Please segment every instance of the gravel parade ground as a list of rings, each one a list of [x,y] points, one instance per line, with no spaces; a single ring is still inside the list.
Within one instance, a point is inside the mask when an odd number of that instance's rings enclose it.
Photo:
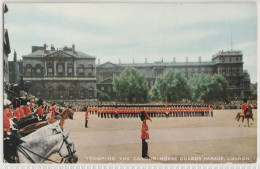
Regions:
[[[151,159],[145,160],[141,158],[141,140],[140,138],[142,121],[138,118],[98,118],[96,114],[89,116],[88,128],[84,128],[84,122],[85,112],[75,112],[73,120],[68,119],[65,123],[65,130],[70,132],[70,137],[74,143],[77,151],[78,159],[78,163],[255,163],[257,156],[257,110],[253,110],[255,121],[250,120],[253,124],[249,127],[243,127],[247,123],[246,118],[243,125],[239,126],[242,123],[235,120],[236,113],[241,110],[214,110],[214,117],[168,117],[152,118],[152,122],[148,121],[150,138],[148,141],[148,149]],[[58,161],[60,158],[58,154],[55,154],[50,158]]]

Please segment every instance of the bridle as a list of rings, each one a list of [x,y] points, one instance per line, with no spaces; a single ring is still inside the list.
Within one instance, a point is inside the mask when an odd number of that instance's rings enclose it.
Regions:
[[[75,153],[76,152],[75,147],[73,143],[68,143],[67,139],[68,137],[69,136],[65,137],[62,132],[63,140],[63,141],[58,151],[58,152],[61,157],[60,151],[64,143],[66,144],[66,148],[67,148],[69,154],[66,156],[62,158],[68,159],[66,158],[73,158],[73,156]],[[72,145],[73,149],[73,151],[70,146]]]
[[[62,132],[63,140],[63,141],[58,151],[59,155],[62,157],[60,163],[62,163],[64,159],[65,159],[64,163],[68,163],[68,158],[73,158],[73,156],[75,153],[76,152],[75,147],[73,143],[68,143],[67,138],[69,137],[67,136],[66,138]],[[18,145],[17,147],[17,151],[18,150],[28,159],[33,163],[35,163],[35,162],[29,155],[25,150],[26,150],[31,153],[45,160],[50,161],[55,163],[59,163],[48,158],[42,157],[44,156],[39,155],[25,147],[21,145]],[[63,157],[61,156],[60,151],[64,143],[66,144],[66,148],[67,148],[69,154],[67,156]],[[73,152],[70,147],[72,144],[73,148]]]

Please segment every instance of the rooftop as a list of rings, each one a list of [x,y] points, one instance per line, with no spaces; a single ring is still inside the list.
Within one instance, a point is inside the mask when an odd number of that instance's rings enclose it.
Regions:
[[[238,50],[225,51],[221,50],[223,51],[220,51],[212,56],[212,58],[214,58],[221,55],[225,56],[228,55],[232,55],[230,56],[235,55],[243,55],[242,51]]]
[[[52,46],[51,44],[51,49],[49,50],[47,50],[47,46],[45,43],[44,46],[32,46],[32,53],[31,53],[27,55],[22,56],[23,58],[32,57],[37,57],[42,58],[48,56],[49,56],[57,52],[62,52],[69,55],[74,56],[76,58],[94,58],[96,57],[83,53],[85,52],[77,51],[75,50],[75,46],[73,43],[72,48],[70,48],[65,46],[64,48],[55,49],[53,44]]]

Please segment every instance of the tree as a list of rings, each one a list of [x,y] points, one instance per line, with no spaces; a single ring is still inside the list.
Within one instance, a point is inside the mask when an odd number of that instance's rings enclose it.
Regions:
[[[251,96],[253,100],[256,100],[257,98],[257,83],[253,84],[250,85],[251,92]]]
[[[176,73],[173,69],[169,69],[163,74],[165,75],[159,75],[156,79],[155,83],[151,90],[149,92],[149,98],[152,100],[156,100],[165,101],[167,97],[167,101],[169,102],[177,102],[183,99],[187,99],[190,97],[189,94],[189,87],[187,83],[187,79],[184,77],[182,73],[178,71]]]
[[[110,101],[111,99],[109,95],[105,93],[98,90],[97,91],[97,97],[98,101]]]
[[[131,104],[133,100],[133,98],[136,98],[137,101],[142,101],[146,100],[148,93],[148,88],[146,79],[144,75],[136,69],[134,68],[127,68],[119,75],[121,76],[114,76],[113,79],[113,89],[119,98],[123,99],[123,101],[126,97]]]
[[[222,75],[216,74],[212,76],[209,74],[201,73],[199,74],[195,74],[189,81],[189,83],[191,95],[192,100],[200,102],[205,102],[214,101],[227,100],[227,80]]]

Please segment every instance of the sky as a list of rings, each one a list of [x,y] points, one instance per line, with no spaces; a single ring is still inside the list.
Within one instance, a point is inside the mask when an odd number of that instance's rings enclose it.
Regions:
[[[187,56],[189,61],[197,61],[200,55],[203,61],[211,61],[212,55],[222,50],[239,50],[243,52],[244,70],[248,70],[253,84],[257,81],[257,8],[255,3],[7,3],[9,11],[4,16],[4,28],[8,29],[10,43],[12,52],[9,56],[9,60],[13,60],[13,51],[16,50],[18,58],[31,53],[31,46],[42,46],[46,43],[49,49],[52,43],[56,48],[71,47],[74,43],[77,50],[96,57],[96,64],[100,58],[101,64],[109,61],[114,63],[118,63],[120,57],[121,63],[144,63],[146,57],[150,63],[162,60],[165,62],[172,62],[174,56],[177,62],[181,62],[185,61]]]

